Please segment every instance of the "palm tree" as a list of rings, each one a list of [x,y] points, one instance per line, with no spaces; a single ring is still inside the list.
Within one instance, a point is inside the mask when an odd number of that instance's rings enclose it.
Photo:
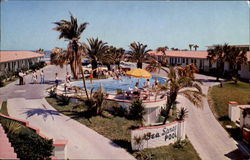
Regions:
[[[167,46],[165,47],[158,47],[156,50],[156,52],[161,52],[163,55],[162,64],[163,62],[165,66],[168,62],[167,61],[166,52],[168,48]]]
[[[233,47],[235,46],[231,47],[229,52],[226,54],[224,56],[225,62],[226,60],[229,64],[232,75],[233,76],[235,77],[235,84],[237,84],[237,82],[239,66],[243,64],[246,64],[247,61],[246,52],[247,54],[246,50],[243,50],[237,47]]]
[[[201,82],[191,77],[178,75],[178,72],[176,68],[170,66],[168,75],[167,76],[168,81],[161,87],[161,90],[165,90],[167,92],[165,93],[167,96],[167,101],[166,105],[161,111],[161,115],[165,117],[164,118],[163,124],[165,124],[167,119],[169,115],[170,110],[175,103],[177,98],[177,95],[181,95],[185,97],[190,101],[196,106],[198,107],[202,107],[202,99],[204,96],[204,95],[200,86]]]
[[[106,53],[108,49],[108,46],[106,42],[102,42],[104,41],[97,39],[99,38],[93,39],[95,38],[89,38],[91,39],[87,39],[88,43],[88,45],[85,44],[87,52],[87,56],[91,59],[91,63],[93,72],[93,76],[95,77],[97,76],[96,71],[96,70],[98,66],[98,61],[102,59],[105,52]]]
[[[94,112],[95,115],[101,115],[104,109],[106,101],[105,99],[109,96],[108,95],[101,86],[97,91],[93,92],[93,89],[91,89],[90,96],[89,100],[85,101],[85,103],[89,108],[89,110]]]
[[[189,75],[191,74],[181,74],[179,75],[177,67],[170,67],[169,70],[163,68],[159,62],[153,59],[152,58],[152,62],[145,68],[150,72],[152,72],[157,71],[161,69],[166,72],[168,81],[163,85],[161,86],[161,90],[165,91],[165,95],[167,95],[167,101],[166,105],[161,111],[161,115],[165,117],[163,123],[164,125],[169,115],[169,113],[171,108],[176,101],[177,95],[182,95],[187,98],[194,104],[199,107],[203,106],[202,105],[202,97],[204,97],[204,94],[203,94],[200,86],[201,82],[197,80],[193,79],[195,78]]]
[[[62,49],[63,48],[57,48],[57,47],[53,49],[52,48],[50,57],[51,61],[51,64],[58,65],[62,68],[63,68],[63,65],[68,63],[67,60],[67,51]]]
[[[194,45],[193,47],[195,50],[196,52],[198,47],[199,49],[199,46],[198,45]]]
[[[223,72],[224,64],[224,56],[225,52],[227,52],[229,48],[230,47],[226,44],[223,45],[225,46],[219,45],[214,45],[213,48],[208,49],[208,54],[207,59],[211,62],[209,63],[216,62],[217,62],[216,69],[217,67],[217,71],[216,76],[218,81],[219,79],[219,74]]]
[[[146,50],[147,46],[148,45],[144,45],[138,42],[136,42],[138,43],[134,42],[130,44],[130,51],[131,57],[134,62],[135,60],[137,64],[137,68],[142,68],[142,64],[146,57],[148,52],[152,50]]]
[[[44,49],[40,48],[39,49],[34,52],[36,52],[41,54],[45,54]]]
[[[86,28],[87,24],[86,22],[79,25],[78,26],[77,19],[78,18],[73,17],[73,16],[70,12],[70,21],[65,20],[61,20],[58,22],[54,22],[57,26],[54,28],[53,29],[59,32],[60,32],[59,39],[63,38],[67,41],[69,41],[68,48],[67,46],[67,51],[65,56],[65,60],[69,61],[69,62],[71,69],[74,78],[77,79],[79,78],[78,75],[80,71],[83,79],[83,82],[86,93],[87,99],[88,97],[88,95],[85,83],[85,78],[83,72],[81,63],[82,59],[82,55],[83,55],[85,51],[84,47],[79,41],[81,35]]]
[[[194,73],[196,73],[200,70],[196,67],[196,65],[192,63],[193,64],[189,64],[183,67],[179,66],[176,67],[177,71],[179,76],[185,76],[189,77],[194,78]]]
[[[119,69],[120,66],[120,62],[124,59],[124,55],[125,51],[123,48],[118,48],[111,46],[109,46],[109,47],[104,57],[103,57],[105,62],[109,65],[112,64],[116,64]]]
[[[193,46],[195,46],[193,44],[189,44],[190,51],[191,51]]]

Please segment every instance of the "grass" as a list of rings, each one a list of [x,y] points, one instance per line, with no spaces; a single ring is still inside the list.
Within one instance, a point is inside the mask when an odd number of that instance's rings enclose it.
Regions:
[[[186,139],[186,143],[183,148],[176,148],[174,144],[171,144],[167,146],[164,146],[155,148],[145,149],[141,151],[133,153],[134,156],[138,159],[148,159],[167,160],[199,160],[200,158],[197,153],[194,149],[191,143],[187,140]]]
[[[250,84],[244,82],[238,81],[238,84],[234,84],[234,83],[229,81],[229,82],[224,83],[223,87],[222,88],[219,86],[215,86],[209,89],[209,101],[211,109],[215,116],[224,128],[228,131],[230,135],[236,139],[240,138],[238,134],[241,131],[235,125],[233,122],[231,122],[228,116],[228,102],[231,101],[235,101],[242,105],[247,104],[250,102]],[[226,128],[226,125],[230,125],[234,128],[230,129]]]
[[[136,156],[142,155],[145,160],[145,156],[149,158],[154,155],[154,159],[192,159],[197,160],[195,159],[200,159],[198,155],[193,147],[189,141],[187,141],[187,144],[181,149],[174,148],[173,145],[165,146],[156,148],[148,149],[143,150],[138,152],[132,151],[131,146],[131,133],[130,129],[140,125],[140,122],[128,119],[124,117],[120,116],[115,116],[106,111],[104,111],[102,116],[91,116],[88,112],[83,104],[76,104],[70,103],[66,105],[62,103],[58,99],[54,98],[46,98],[49,103],[56,109],[62,113],[76,120],[94,130],[100,134],[108,138],[126,150],[139,159],[140,158]],[[118,104],[111,103],[109,105],[116,105]]]
[[[8,115],[7,105],[7,101],[3,101],[2,104],[2,106],[0,112],[1,113],[8,116],[9,114]]]

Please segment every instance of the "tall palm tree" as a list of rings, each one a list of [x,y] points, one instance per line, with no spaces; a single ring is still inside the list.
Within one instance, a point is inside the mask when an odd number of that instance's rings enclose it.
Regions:
[[[85,83],[85,78],[83,72],[81,63],[82,59],[82,57],[85,51],[84,47],[79,41],[81,35],[86,28],[87,24],[86,22],[79,25],[78,26],[77,18],[73,17],[73,16],[70,12],[70,20],[61,20],[58,22],[54,22],[57,26],[54,28],[53,29],[59,32],[60,32],[59,39],[63,38],[64,39],[67,41],[69,41],[69,43],[67,47],[66,57],[65,57],[69,62],[71,69],[74,78],[77,79],[79,78],[78,75],[80,71],[83,79],[83,82],[86,93],[87,99],[88,97],[88,95]]]
[[[88,43],[89,44],[84,46],[86,46],[87,54],[87,56],[91,59],[91,63],[93,72],[93,76],[95,77],[97,76],[96,71],[96,70],[98,67],[98,61],[102,61],[100,60],[102,59],[104,54],[107,52],[108,48],[108,46],[106,42],[102,42],[104,41],[97,39],[99,38],[93,39],[95,38],[89,38],[91,39],[87,39]]]
[[[189,44],[190,51],[191,51],[193,46],[195,46],[193,44]]]
[[[237,83],[238,74],[239,66],[243,64],[246,64],[247,61],[246,52],[247,54],[246,50],[243,50],[237,47],[233,46],[234,47],[230,47],[230,51],[228,51],[228,53],[224,55],[224,60],[228,62],[230,67],[229,67],[232,74],[232,76],[234,76],[236,78],[235,83]]]
[[[193,47],[195,50],[196,52],[198,47],[199,49],[199,46],[198,45],[194,45]]]
[[[120,62],[124,59],[125,53],[124,55],[125,51],[123,48],[117,48],[113,46],[109,46],[109,47],[104,58],[104,60],[107,59],[109,60],[105,60],[109,62],[109,64],[116,64],[119,69],[120,65]]]
[[[142,64],[145,59],[148,55],[147,53],[152,50],[147,50],[146,47],[147,49],[147,45],[144,45],[138,42],[136,42],[138,43],[134,42],[132,43],[131,43],[129,47],[130,47],[130,53],[133,61],[136,61],[137,65],[137,68],[142,68]]]
[[[225,46],[219,45],[214,45],[213,48],[208,49],[208,54],[207,58],[210,62],[211,63],[215,62],[217,63],[216,68],[217,68],[216,75],[218,81],[219,79],[219,75],[223,72],[224,64],[224,55],[226,51],[227,53],[229,46],[226,44],[223,45]]]
[[[167,59],[166,52],[168,47],[167,46],[165,47],[158,47],[156,50],[156,52],[159,52],[163,54],[162,63],[165,65],[167,65],[168,61],[167,63]]]

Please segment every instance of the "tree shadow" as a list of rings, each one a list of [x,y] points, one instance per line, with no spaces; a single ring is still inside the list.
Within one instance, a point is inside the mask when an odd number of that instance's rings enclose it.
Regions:
[[[236,149],[224,155],[230,159],[237,160],[249,160],[250,156],[247,155],[242,153],[239,149]],[[239,145],[236,146],[239,148]]]
[[[101,117],[110,119],[110,117],[108,117],[102,114],[101,115],[97,115],[94,111],[90,110],[79,111],[69,110],[63,110],[65,111],[60,111],[64,114],[68,116],[72,119],[78,120],[82,118],[85,118],[86,119],[91,123],[90,119],[93,117],[97,116],[101,116]]]
[[[111,144],[112,145],[119,148],[125,148],[129,153],[133,153],[132,146],[131,148],[131,143],[128,141],[120,139],[116,139],[112,141]]]
[[[231,121],[228,116],[221,116],[223,117],[219,117],[218,120],[221,121]]]
[[[49,110],[45,108],[44,109],[40,108],[30,109],[28,107],[28,110],[22,114],[26,114],[26,119],[27,119],[35,115],[40,116],[42,116],[44,120],[45,121],[46,121],[48,116],[51,116],[54,121],[54,117],[53,117],[54,115],[58,116],[62,116],[60,114],[60,112],[53,110]]]

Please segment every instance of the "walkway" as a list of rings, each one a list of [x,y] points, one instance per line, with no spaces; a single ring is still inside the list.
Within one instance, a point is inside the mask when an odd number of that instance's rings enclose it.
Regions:
[[[68,140],[68,158],[71,159],[133,159],[135,158],[125,150],[112,143],[113,142],[104,137],[91,129],[68,117],[57,112],[54,108],[50,106],[44,98],[46,96],[45,89],[50,86],[53,80],[55,71],[59,73],[59,78],[63,81],[66,70],[58,67],[52,66],[48,66],[43,69],[48,83],[46,84],[27,84],[23,86],[15,85],[18,83],[17,81],[3,88],[0,88],[0,100],[8,100],[8,109],[10,116],[17,118],[22,119],[29,121],[31,125],[36,127],[40,129],[41,133],[51,138],[58,139],[64,139]],[[29,81],[32,77],[27,76],[25,81]]]

